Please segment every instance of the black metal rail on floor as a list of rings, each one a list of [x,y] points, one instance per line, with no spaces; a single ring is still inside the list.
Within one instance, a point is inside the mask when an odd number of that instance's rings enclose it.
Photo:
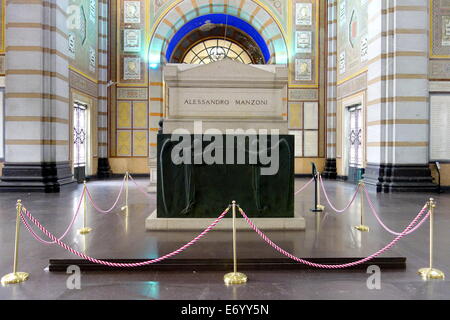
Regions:
[[[49,259],[49,272],[66,272],[68,267],[74,265],[79,266],[81,271],[179,271],[183,272],[202,271],[229,271],[233,269],[233,261],[230,259],[170,259],[158,263],[136,268],[115,268],[97,264],[85,260],[73,259]],[[240,259],[238,263],[238,267],[240,271],[255,271],[259,270],[263,271],[304,270],[321,270],[298,263],[289,259]],[[384,257],[382,258],[376,258],[366,263],[361,264],[357,266],[342,270],[356,270],[367,269],[368,266],[375,265],[383,269],[406,269],[406,257]],[[342,264],[352,262],[363,258],[305,258],[305,260],[321,264]],[[144,259],[102,259],[105,261],[117,263],[138,263],[148,261]]]

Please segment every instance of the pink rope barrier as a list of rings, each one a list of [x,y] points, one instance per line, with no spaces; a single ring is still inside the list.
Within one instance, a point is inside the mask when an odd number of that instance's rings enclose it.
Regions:
[[[126,178],[124,177],[123,181],[122,182],[121,188],[117,197],[113,205],[110,209],[106,210],[103,210],[96,205],[89,190],[86,185],[86,193],[91,204],[99,213],[107,214],[112,212],[117,205],[122,194]]]
[[[295,195],[297,195],[304,191],[314,180],[314,178],[313,178],[308,182],[295,193]]]
[[[78,216],[83,198],[86,196],[84,188],[83,191],[77,206],[77,208],[69,225],[65,231],[58,239],[60,241],[65,238],[68,233],[72,228]],[[29,230],[32,236],[39,242],[47,245],[51,245],[57,243],[54,241],[48,241],[43,239],[38,235],[34,232],[35,231],[31,229]]]
[[[340,269],[353,267],[362,264],[375,258],[385,252],[391,248],[402,238],[406,235],[422,216],[427,209],[426,205],[421,211],[405,230],[399,235],[391,242],[383,248],[379,250],[373,254],[363,259],[359,260],[349,263],[334,265],[322,264],[315,263],[299,258],[289,253],[277,245],[266,236],[262,231],[258,229],[256,225],[252,222],[241,208],[239,208],[240,213],[252,229],[267,243],[276,250],[287,257],[293,260],[298,262],[315,268],[330,269]]]
[[[399,236],[401,233],[393,231],[383,223],[383,222],[376,211],[375,207],[370,197],[366,188],[364,186],[364,193],[367,200],[370,208],[373,214],[381,226],[388,232],[394,235]],[[430,216],[430,212],[427,213],[427,214],[416,226],[406,233],[406,235],[408,235],[412,233],[418,229],[429,217]],[[427,206],[425,205],[424,209]]]
[[[34,218],[28,210],[24,209],[21,210],[20,215],[22,221],[29,232],[32,232],[31,226],[28,223],[25,218],[25,216],[32,222],[49,238],[57,244],[66,250],[80,257],[93,263],[98,264],[105,265],[110,267],[127,268],[131,268],[144,266],[160,262],[181,253],[193,245],[201,239],[213,229],[226,215],[230,210],[229,206],[216,220],[201,233],[196,237],[192,240],[178,249],[170,253],[158,258],[138,263],[115,263],[97,259],[93,258],[82,253],[70,247],[66,244],[57,238],[44,227],[42,225],[36,218]]]
[[[324,186],[324,184],[321,175],[319,175],[320,182],[321,188],[328,203],[333,210],[338,213],[342,213],[349,209],[355,200],[360,190],[360,186],[357,187],[350,201],[345,207],[344,209],[337,209],[331,202]]]
[[[139,191],[145,195],[145,196],[150,197],[150,196],[147,191],[140,186],[129,173],[129,177],[133,183],[134,183],[138,190]]]

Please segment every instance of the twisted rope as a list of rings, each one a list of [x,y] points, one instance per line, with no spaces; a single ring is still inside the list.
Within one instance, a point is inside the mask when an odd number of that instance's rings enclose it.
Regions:
[[[370,208],[373,214],[382,227],[388,232],[394,235],[399,236],[401,233],[393,231],[383,223],[383,222],[376,211],[375,207],[369,195],[367,190],[364,185],[364,188],[363,186],[365,196],[368,202]],[[406,233],[406,235],[408,235],[412,233],[418,229],[430,216],[431,212],[428,212],[424,217],[416,226]]]
[[[121,188],[113,205],[110,209],[106,210],[103,210],[96,205],[89,190],[86,185],[86,193],[91,204],[94,208],[96,210],[100,213],[107,214],[111,213],[117,205],[122,194],[126,178],[126,176],[125,176],[122,182]]]
[[[239,211],[243,217],[252,229],[267,243],[276,250],[287,257],[293,260],[298,262],[315,268],[330,269],[338,269],[349,268],[358,265],[362,264],[375,258],[391,248],[402,238],[408,233],[421,217],[423,215],[427,208],[425,205],[424,207],[406,229],[391,242],[383,248],[379,250],[373,254],[363,259],[349,263],[334,265],[320,264],[311,262],[297,257],[289,253],[277,245],[272,241],[260,230],[257,227],[248,217],[243,210],[239,206]]]
[[[328,203],[333,210],[338,213],[342,213],[349,209],[350,206],[352,205],[356,198],[360,190],[360,186],[357,187],[350,201],[345,207],[344,209],[337,209],[331,202],[324,186],[324,185],[321,174],[319,176],[321,188]]]
[[[140,186],[129,173],[128,175],[129,177],[133,183],[134,183],[138,190],[139,191],[145,195],[145,196],[150,197],[150,196],[147,191]]]
[[[309,181],[294,194],[297,195],[304,191],[314,180],[314,178],[313,178]]]
[[[68,234],[69,230],[71,230],[78,216],[83,198],[86,196],[85,191],[83,187],[83,191],[77,206],[77,208],[69,225],[66,230],[58,239],[60,241]],[[54,241],[48,241],[43,239],[38,235],[30,228],[29,230],[31,234],[37,241],[47,245],[51,245],[57,243]]]
[[[170,253],[158,258],[138,263],[115,263],[97,259],[93,258],[82,253],[70,247],[66,244],[57,238],[44,227],[42,225],[37,219],[33,217],[29,211],[24,208],[20,211],[20,217],[26,228],[29,232],[33,233],[31,228],[27,221],[26,222],[25,215],[32,222],[48,237],[57,244],[66,250],[84,259],[96,264],[99,264],[111,267],[126,268],[131,268],[144,266],[160,262],[181,253],[193,245],[201,239],[213,229],[226,215],[229,212],[230,208],[229,206],[214,222],[195,238],[189,242],[178,249]]]

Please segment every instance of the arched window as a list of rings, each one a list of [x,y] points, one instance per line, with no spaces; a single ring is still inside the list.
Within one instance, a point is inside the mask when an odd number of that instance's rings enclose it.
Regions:
[[[213,38],[202,41],[196,44],[187,50],[182,60],[183,63],[190,64],[207,64],[227,58],[246,64],[250,64],[254,63],[250,55],[243,47],[236,43],[231,41],[218,38]]]

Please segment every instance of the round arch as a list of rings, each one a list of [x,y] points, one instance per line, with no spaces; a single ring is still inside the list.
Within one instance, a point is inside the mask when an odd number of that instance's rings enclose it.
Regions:
[[[149,153],[151,166],[155,171],[156,163],[157,133],[160,119],[164,117],[164,95],[162,73],[162,66],[168,62],[166,54],[173,38],[182,27],[194,19],[209,14],[220,14],[232,16],[243,20],[255,29],[267,46],[270,56],[265,62],[269,64],[288,64],[288,38],[284,29],[276,16],[258,0],[248,0],[234,1],[234,5],[228,0],[198,0],[194,1],[180,0],[170,5],[162,15],[156,21],[147,41],[149,45],[148,50],[149,82],[148,90],[150,115],[149,120],[150,127],[149,138]]]
[[[150,66],[155,65],[164,64],[168,61],[167,56],[172,48],[170,46],[179,31],[196,19],[202,16],[212,15],[216,15],[228,16],[244,22],[252,28],[265,44],[268,52],[264,53],[266,59],[266,63],[273,64],[287,64],[288,60],[288,53],[287,38],[283,29],[277,18],[261,4],[252,0],[243,0],[239,8],[232,5],[227,1],[221,0],[216,1],[212,4],[207,0],[196,0],[197,7],[193,7],[190,1],[189,5],[185,5],[185,1],[182,0],[172,6],[163,14],[159,17],[150,36],[150,43],[148,53],[148,61]]]
[[[166,52],[166,61],[170,61],[173,53],[180,41],[191,32],[199,28],[207,22],[213,24],[222,25],[226,24],[243,32],[253,39],[260,49],[266,62],[269,61],[271,56],[269,48],[263,38],[256,29],[245,21],[239,18],[225,14],[208,14],[196,18],[183,25],[172,38],[168,45]]]

